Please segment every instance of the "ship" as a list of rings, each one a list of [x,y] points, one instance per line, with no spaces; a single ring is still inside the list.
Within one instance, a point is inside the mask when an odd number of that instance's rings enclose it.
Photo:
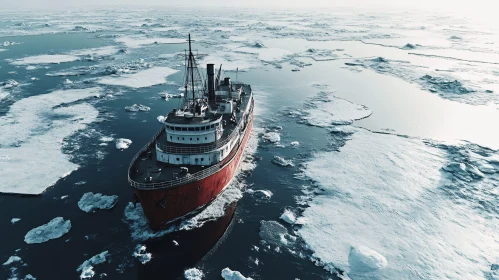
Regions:
[[[189,49],[185,52],[185,82],[183,90],[183,97],[179,106],[168,113],[165,118],[159,118],[163,126],[153,137],[133,158],[128,168],[128,181],[134,192],[134,198],[141,206],[150,227],[155,230],[163,228],[199,211],[211,203],[225,190],[232,180],[242,159],[243,153],[253,125],[254,100],[251,85],[232,80],[228,77],[222,76],[222,64],[215,75],[215,64],[206,64],[206,79],[201,76],[191,45],[192,41],[189,33],[188,40]]]

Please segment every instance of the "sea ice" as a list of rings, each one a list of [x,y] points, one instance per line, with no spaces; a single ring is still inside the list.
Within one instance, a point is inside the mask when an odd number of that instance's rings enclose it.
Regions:
[[[89,57],[87,56],[96,57],[101,57],[113,55],[119,52],[118,48],[114,46],[105,46],[107,47],[93,48],[87,49],[75,50],[70,53],[72,55],[80,56],[84,56]]]
[[[131,106],[126,106],[125,109],[126,111],[131,112],[136,112],[141,111],[146,112],[150,110],[150,107],[144,105],[138,104],[134,104]]]
[[[144,264],[148,262],[152,259],[152,254],[147,252],[146,250],[146,246],[144,245],[138,244],[136,247],[136,249],[133,254],[133,256],[137,258],[142,264]]]
[[[11,64],[16,65],[20,65],[41,64],[60,64],[60,63],[76,61],[80,59],[78,56],[72,55],[38,55],[36,56],[30,56],[19,59],[17,59],[11,62]]]
[[[294,141],[289,144],[292,146],[298,146],[301,144],[297,141]]]
[[[100,193],[95,193],[89,192],[84,194],[81,198],[78,203],[79,208],[83,211],[88,213],[93,212],[97,209],[112,209],[117,203],[118,199],[118,195],[107,196]]]
[[[237,271],[233,271],[229,268],[228,267],[223,269],[221,275],[223,279],[228,280],[252,280],[252,278],[248,277],[244,277],[241,273]]]
[[[15,102],[10,108],[6,115],[0,117],[0,154],[10,159],[5,161],[0,161],[0,177],[3,181],[0,187],[0,192],[7,193],[34,194],[40,194],[47,188],[54,184],[62,177],[77,169],[78,165],[70,161],[70,156],[62,153],[61,146],[65,138],[80,130],[85,129],[87,125],[95,121],[99,113],[94,107],[87,103],[75,102],[94,96],[100,92],[101,88],[90,88],[86,89],[60,90],[45,94],[28,97]],[[65,103],[65,106],[58,106]]]
[[[8,260],[4,263],[3,262],[3,266],[7,266],[11,265],[11,264],[16,262],[20,262],[22,261],[20,257],[16,256],[10,256]]]
[[[286,167],[293,167],[294,165],[294,163],[290,160],[284,159],[283,157],[279,156],[274,156],[271,161],[275,164],[279,166]]]
[[[179,71],[168,67],[154,67],[148,69],[142,70],[138,70],[137,72],[130,74],[122,74],[121,76],[117,76],[103,77],[98,80],[98,83],[108,85],[122,86],[134,88],[141,88],[148,87],[160,84],[164,84],[167,82],[166,77],[167,77],[178,72]]]
[[[204,275],[202,271],[196,268],[192,268],[184,271],[184,278],[187,280],[200,280],[202,279]]]
[[[80,279],[88,279],[92,278],[95,274],[93,267],[96,265],[106,262],[106,259],[109,255],[108,251],[104,251],[101,253],[96,255],[85,261],[78,267],[76,271],[81,272],[80,277]]]
[[[125,45],[129,48],[140,48],[147,45],[158,44],[185,44],[187,40],[180,38],[160,38],[162,37],[154,38],[135,37],[129,36],[123,36],[125,37],[120,37],[115,39],[116,41]]]
[[[253,54],[257,54],[259,59],[265,62],[280,62],[291,55],[293,53],[287,50],[276,48],[264,48],[266,47],[260,48],[241,47],[239,48],[234,49],[234,51],[239,52]]]
[[[285,209],[285,210],[281,216],[280,217],[281,219],[290,224],[294,224],[296,221],[296,217],[294,213],[288,209]]]
[[[338,151],[316,153],[305,166],[304,174],[316,182],[322,191],[314,197],[303,213],[307,221],[298,232],[313,252],[313,258],[331,272],[344,271],[351,279],[408,279],[412,278],[433,279],[457,278],[462,279],[483,279],[484,272],[488,271],[495,256],[493,252],[499,250],[499,241],[494,237],[497,230],[497,212],[493,206],[498,194],[493,194],[493,184],[487,177],[477,182],[454,182],[451,176],[440,170],[446,165],[448,157],[454,158],[462,152],[462,146],[455,151],[426,144],[421,140],[368,132],[359,129]],[[361,267],[387,268],[367,271],[356,268],[360,260]],[[351,256],[351,247],[357,248],[353,251]]]
[[[157,117],[157,121],[160,123],[164,124],[165,121],[167,117],[163,116],[161,116],[161,115]]]
[[[132,143],[133,142],[129,139],[121,138],[117,139],[116,140],[116,149],[121,150],[127,149]]]
[[[271,244],[278,246],[289,246],[293,244],[296,239],[296,237],[289,234],[287,229],[283,225],[276,221],[261,221],[259,236],[265,241]]]
[[[11,220],[11,224],[14,224],[20,221],[22,219],[18,218],[12,218]]]
[[[71,225],[70,219],[65,221],[62,217],[57,217],[52,219],[49,223],[42,225],[31,230],[25,235],[24,241],[28,244],[42,243],[50,240],[59,238],[70,231]]]
[[[273,143],[276,143],[280,142],[280,137],[279,133],[275,132],[267,132],[261,137],[264,139],[269,141]]]
[[[307,115],[302,118],[310,125],[322,127],[329,127],[333,125],[343,125],[350,124],[357,120],[368,117],[372,114],[372,111],[363,105],[358,105],[337,97],[330,92],[320,92],[319,94],[306,104],[306,108],[304,111]]]
[[[257,190],[249,189],[245,192],[247,192],[251,194],[260,194],[263,198],[268,199],[270,199],[272,197],[273,193],[271,191],[267,190]]]

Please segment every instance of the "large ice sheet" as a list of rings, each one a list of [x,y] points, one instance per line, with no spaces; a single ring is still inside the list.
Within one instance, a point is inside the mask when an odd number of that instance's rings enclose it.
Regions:
[[[178,72],[179,71],[168,67],[154,67],[144,70],[140,70],[132,74],[124,74],[120,76],[114,76],[99,78],[98,83],[107,85],[126,86],[124,87],[138,88],[149,87],[154,85],[163,84],[167,82],[166,77],[167,77]]]
[[[74,55],[65,55],[59,54],[61,55],[44,55],[30,56],[19,59],[17,59],[11,62],[11,64],[16,65],[20,65],[41,64],[56,64],[75,61],[80,59],[78,56]]]
[[[494,183],[483,179],[476,187],[456,181],[441,169],[447,165],[447,157],[453,158],[461,152],[427,145],[421,141],[390,135],[376,134],[357,130],[339,151],[316,154],[305,166],[304,173],[325,190],[315,197],[303,214],[306,222],[298,232],[314,253],[314,257],[328,270],[333,271],[337,268],[344,271],[353,279],[482,279],[496,260],[495,252],[499,249],[499,242],[496,237],[499,226],[497,222],[498,212],[489,204],[497,200],[497,194],[486,190],[487,183],[492,187]],[[475,207],[479,201],[486,206],[479,209]],[[479,186],[482,191],[473,191]]]
[[[61,152],[61,145],[65,138],[82,129],[97,119],[98,112],[92,105],[85,103],[72,104],[73,102],[95,96],[101,92],[101,88],[90,88],[86,89],[60,90],[19,100],[11,106],[9,112],[4,116],[0,117],[0,155],[7,160],[0,161],[0,177],[2,181],[0,193],[40,194],[54,184],[62,177],[66,176],[79,167],[70,161],[70,156]],[[69,104],[64,106],[57,106],[62,104]]]

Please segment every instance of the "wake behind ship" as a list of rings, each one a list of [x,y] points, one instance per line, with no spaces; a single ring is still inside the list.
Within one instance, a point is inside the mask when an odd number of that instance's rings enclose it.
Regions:
[[[189,35],[189,51],[186,56],[185,87],[182,107],[171,111],[165,119],[162,127],[149,143],[140,150],[133,159],[128,169],[128,180],[134,191],[136,197],[141,204],[150,226],[154,229],[158,229],[199,209],[213,201],[228,185],[236,172],[252,127],[254,102],[250,85],[234,82],[228,77],[221,79],[221,65],[215,78],[214,64],[207,64],[207,81],[203,84],[191,47],[191,40]]]

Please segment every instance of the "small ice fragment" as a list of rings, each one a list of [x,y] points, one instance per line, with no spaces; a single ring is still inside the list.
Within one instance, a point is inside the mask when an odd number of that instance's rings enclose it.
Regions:
[[[300,143],[298,141],[294,141],[290,143],[292,146],[299,146]]]
[[[270,199],[272,197],[273,193],[271,191],[267,190],[258,190],[248,189],[247,192],[251,194],[259,194],[263,195],[263,198]]]
[[[79,208],[83,211],[88,213],[93,212],[97,209],[112,209],[116,204],[118,200],[118,196],[116,195],[107,196],[100,193],[95,193],[89,192],[84,194],[81,198],[78,203]]]
[[[102,142],[110,142],[114,140],[114,138],[112,137],[103,136],[105,137],[101,137],[100,140]]]
[[[294,213],[288,209],[285,209],[285,210],[281,216],[280,217],[281,219],[290,224],[294,224],[296,221],[296,217]]]
[[[275,132],[268,132],[264,134],[262,138],[269,141],[273,143],[276,143],[280,141],[280,137],[279,133]]]
[[[80,277],[80,279],[88,279],[92,278],[95,274],[93,270],[93,266],[103,263],[106,261],[106,257],[110,255],[109,254],[108,251],[101,252],[103,253],[98,254],[87,260],[77,268],[76,272],[81,272]]]
[[[144,264],[148,262],[152,259],[152,254],[146,252],[146,246],[139,244],[138,244],[134,253],[133,252],[133,256],[137,258],[142,264]]]
[[[16,256],[10,256],[8,260],[4,263],[2,264],[5,266],[11,265],[11,264],[16,262],[20,262],[22,261],[20,257]]]
[[[179,246],[179,243],[177,241],[173,240],[173,244],[176,246]]]
[[[164,122],[166,119],[166,117],[162,116],[158,116],[157,119],[159,123],[164,123]]]
[[[27,244],[31,244],[40,243],[46,242],[50,240],[59,238],[68,232],[71,228],[71,224],[70,220],[65,220],[61,217],[57,217],[52,219],[49,223],[45,224],[31,230],[26,234],[24,239]]]
[[[24,280],[36,280],[36,278],[30,274],[29,274],[25,276]]]
[[[62,195],[60,199],[63,200],[67,198],[69,196],[67,195],[63,195],[63,197]]]
[[[125,109],[128,112],[136,112],[141,111],[146,112],[150,110],[150,107],[144,105],[138,104],[134,104],[131,106],[126,106]]]
[[[12,218],[11,220],[11,224],[14,224],[20,221],[22,219],[18,218]]]
[[[222,270],[221,276],[226,280],[252,280],[252,278],[246,277],[244,277],[241,273],[237,271],[233,271],[229,268],[227,267]]]
[[[202,279],[204,275],[202,271],[196,268],[192,268],[184,271],[184,275],[185,279],[190,280],[200,280]]]
[[[350,247],[350,253],[348,259],[351,269],[355,271],[367,272],[376,270],[381,269],[387,266],[387,262],[386,258],[377,252],[367,247],[361,246],[356,247]]]
[[[116,149],[123,150],[128,148],[132,143],[132,141],[130,139],[120,138],[116,140]]]
[[[272,164],[273,163],[279,166],[285,167],[292,166],[290,167],[294,166],[294,164],[291,160],[287,160],[282,157],[278,156],[274,156],[272,160]]]
[[[73,83],[71,80],[67,79],[64,81],[65,86],[66,85],[74,84]]]

